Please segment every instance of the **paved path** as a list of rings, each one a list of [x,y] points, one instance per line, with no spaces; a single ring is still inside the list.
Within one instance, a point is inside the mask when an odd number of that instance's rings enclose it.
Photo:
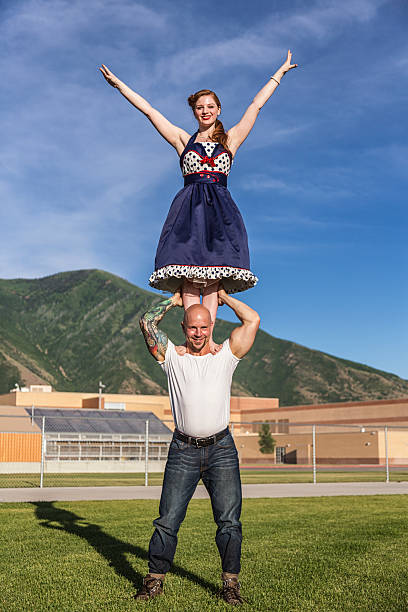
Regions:
[[[273,498],[359,495],[408,494],[408,482],[393,482],[389,483],[367,482],[353,482],[351,483],[334,483],[252,484],[243,485],[243,497],[248,498]],[[105,500],[160,499],[161,486],[151,486],[147,487],[141,486],[108,486],[106,487],[49,487],[41,489],[37,488],[16,488],[0,489],[0,502],[60,501]],[[203,485],[199,485],[193,498],[209,498]]]

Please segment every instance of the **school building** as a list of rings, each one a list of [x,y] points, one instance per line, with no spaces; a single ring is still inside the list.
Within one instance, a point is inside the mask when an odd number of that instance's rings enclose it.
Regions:
[[[41,454],[41,444],[38,435],[30,439],[30,433],[39,432],[42,416],[49,415],[46,419],[49,448],[54,449],[52,459],[59,462],[67,461],[83,462],[112,461],[116,469],[134,469],[142,460],[144,435],[143,424],[147,418],[155,423],[156,433],[151,433],[157,445],[157,469],[162,466],[173,426],[168,396],[56,392],[45,386],[37,385],[25,390],[17,390],[0,396],[0,462],[8,463],[23,462],[38,462]],[[383,465],[387,451],[390,465],[408,466],[408,398],[280,407],[278,398],[231,397],[231,424],[240,459],[241,465],[251,467],[284,464],[311,465],[313,452],[313,426],[315,426],[316,460],[319,465]],[[261,454],[259,447],[259,429],[267,421],[276,444],[273,454]],[[115,431],[114,423],[121,421],[120,430]],[[86,431],[81,431],[84,421],[88,421]]]

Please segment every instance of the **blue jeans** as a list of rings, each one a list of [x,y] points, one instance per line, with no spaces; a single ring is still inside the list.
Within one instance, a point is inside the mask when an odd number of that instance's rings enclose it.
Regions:
[[[188,504],[201,477],[210,496],[213,514],[217,527],[215,540],[220,554],[223,571],[238,574],[240,570],[242,531],[240,519],[242,500],[238,455],[232,435],[228,433],[224,438],[212,445],[201,448],[196,448],[174,437],[171,442],[165,471],[159,510],[160,516],[153,523],[155,530],[149,544],[149,573],[165,574],[169,570],[175,554],[177,543],[177,533],[186,514]]]

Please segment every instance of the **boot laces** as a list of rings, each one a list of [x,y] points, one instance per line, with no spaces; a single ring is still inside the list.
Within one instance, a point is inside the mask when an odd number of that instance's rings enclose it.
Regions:
[[[230,578],[223,581],[223,588],[222,590],[224,598],[226,601],[243,603],[243,599],[240,594],[240,585],[239,581]]]

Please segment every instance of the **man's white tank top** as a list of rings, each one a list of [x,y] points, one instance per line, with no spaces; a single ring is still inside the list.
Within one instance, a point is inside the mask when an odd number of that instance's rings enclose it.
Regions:
[[[230,413],[230,392],[233,373],[240,360],[232,354],[228,338],[218,353],[214,355],[210,353],[203,356],[195,356],[187,353],[180,357],[176,351],[174,345],[169,339],[164,362],[159,362],[168,377],[168,386],[171,406],[176,428],[185,434],[196,437],[207,437],[225,429],[229,425]]]

